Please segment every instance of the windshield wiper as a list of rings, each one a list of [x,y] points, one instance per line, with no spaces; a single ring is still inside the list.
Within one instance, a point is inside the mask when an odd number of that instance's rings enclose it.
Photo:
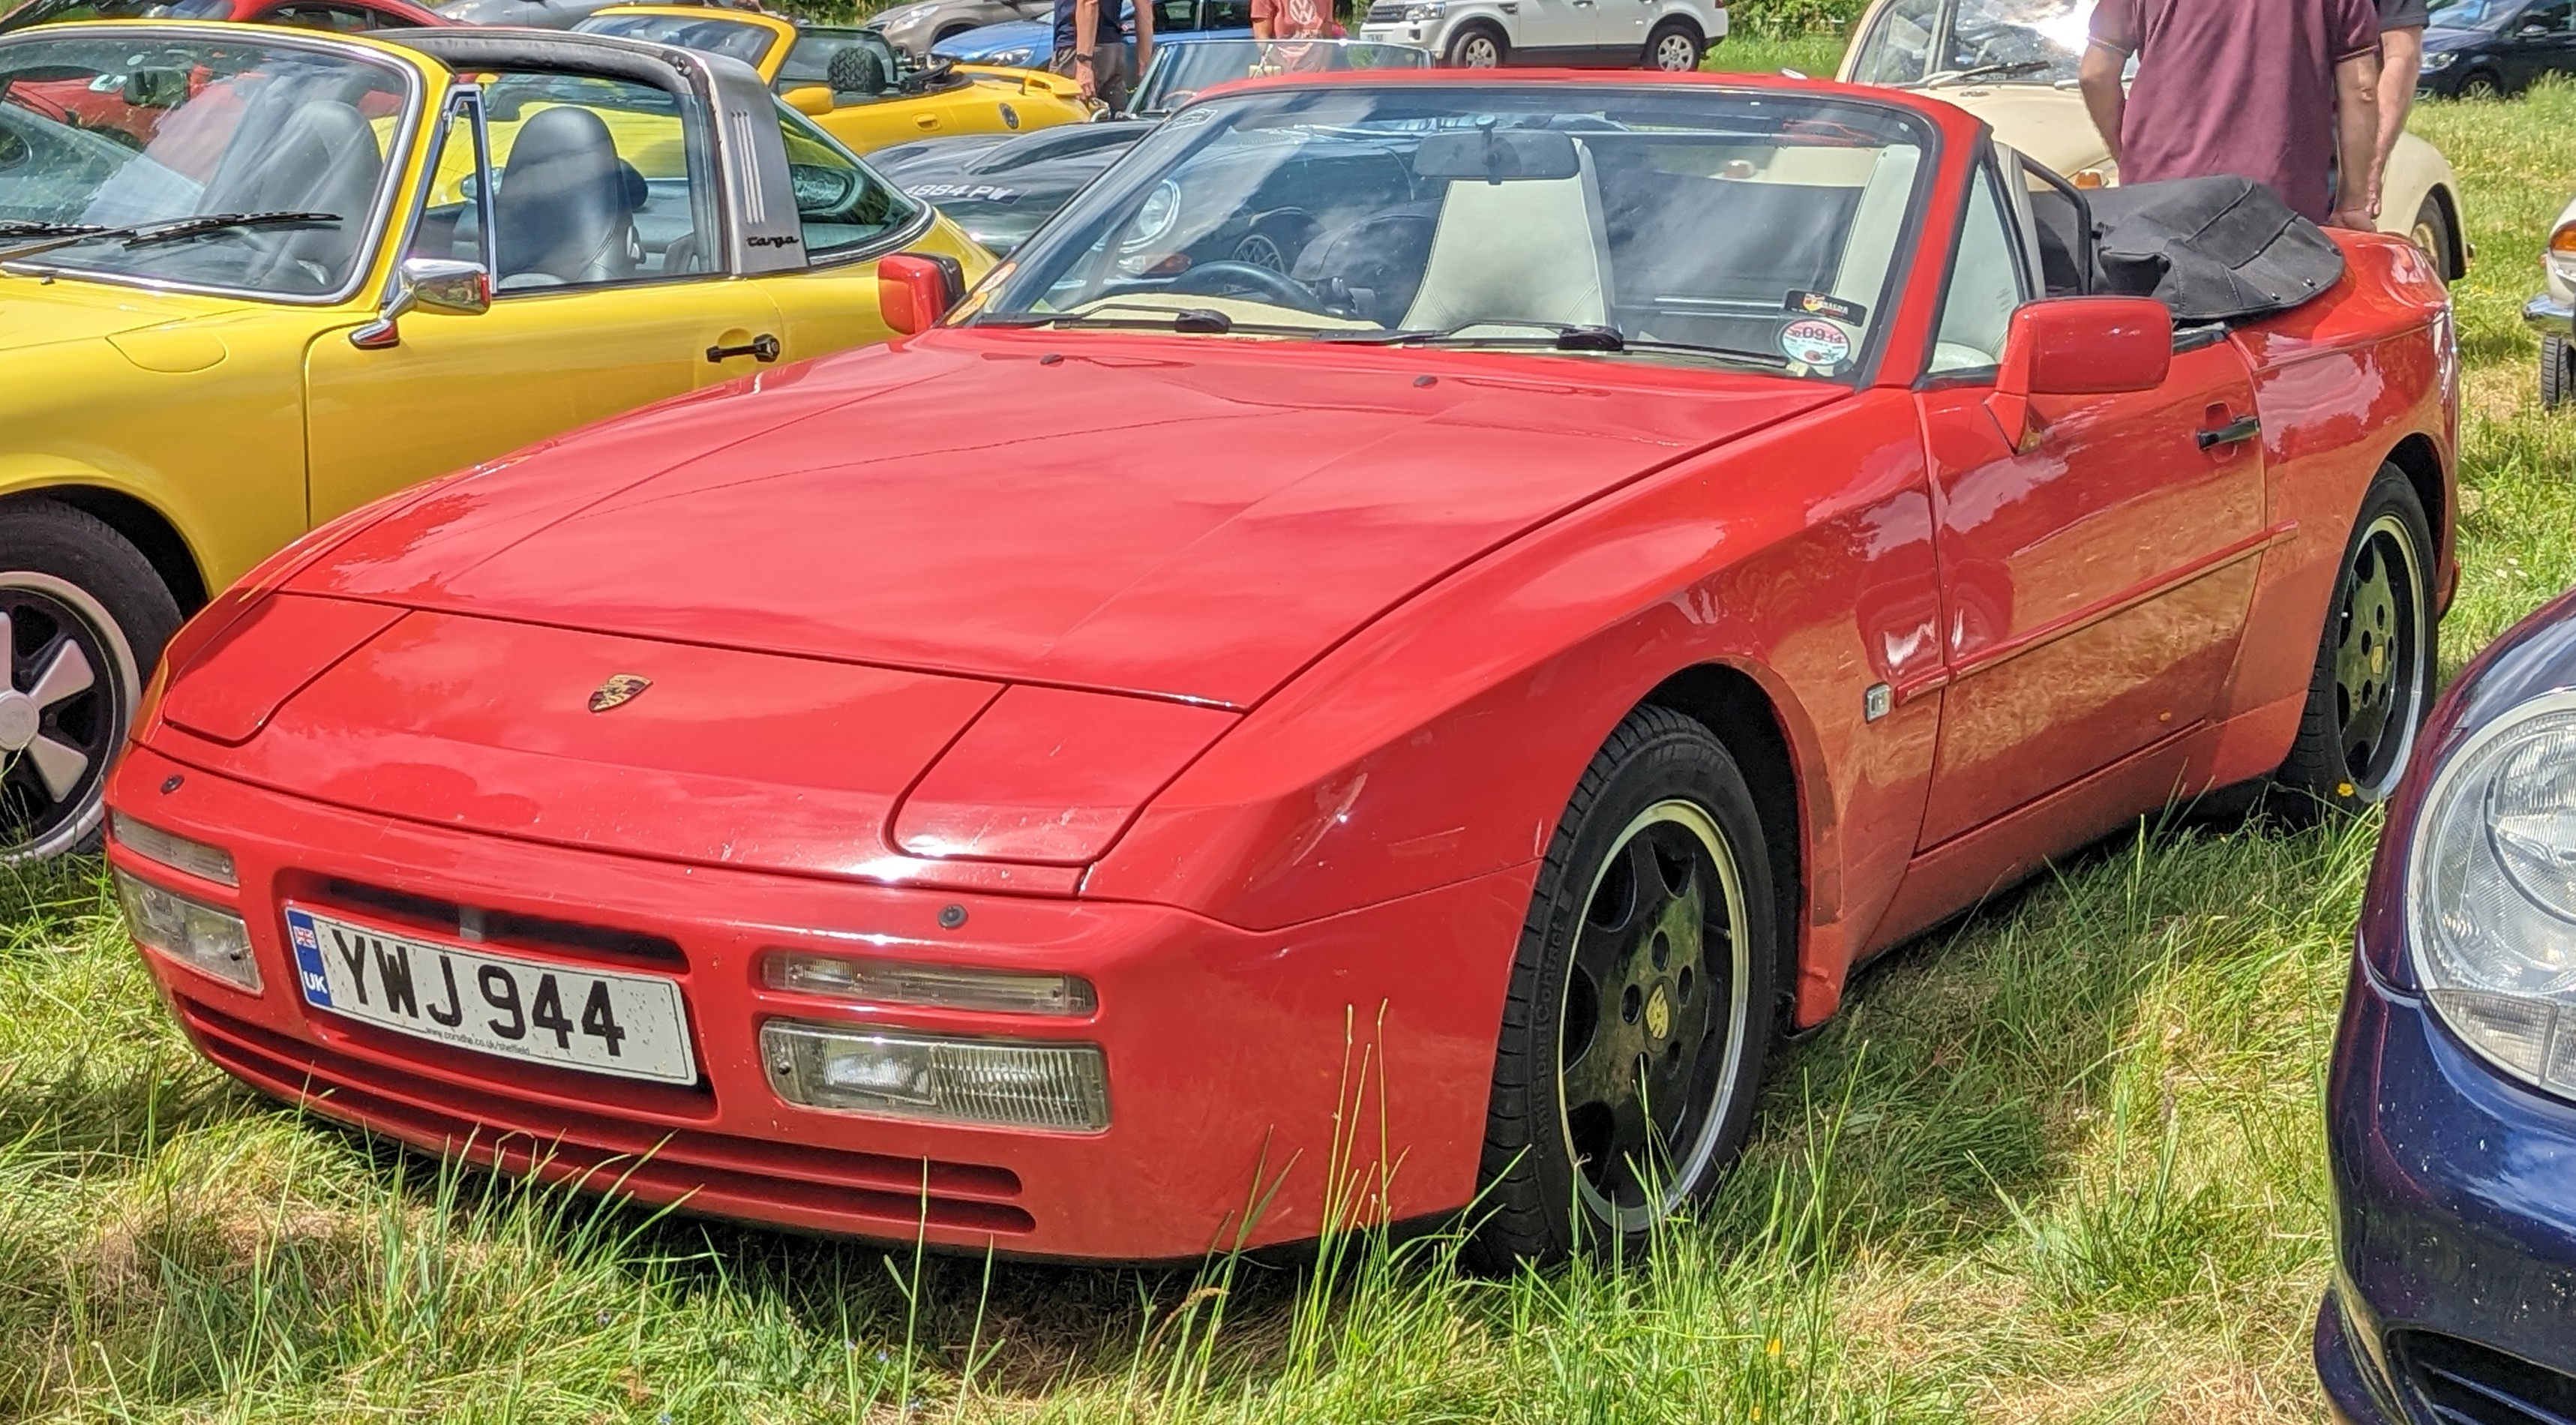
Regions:
[[[1329,336],[1334,329],[1285,324],[1237,321],[1224,312],[1208,308],[1170,308],[1108,304],[1086,312],[1055,314],[1029,314],[979,318],[969,325],[1019,329],[1085,327],[1117,329],[1167,330],[1188,334],[1224,335],[1234,333],[1268,335]],[[1127,318],[1101,314],[1110,310],[1148,314],[1142,318]]]
[[[204,214],[117,227],[75,224],[44,226],[50,231],[34,232],[0,228],[0,238],[23,235],[37,240],[0,250],[0,261],[19,259],[82,242],[121,239],[128,249],[237,229],[277,226],[321,226],[345,221],[338,214],[298,211],[273,211],[269,212]]]
[[[1444,330],[1402,330],[1345,337],[1329,336],[1324,339],[1374,345],[1440,345],[1464,349],[1545,346],[1557,351],[1613,353],[1637,351],[1693,355],[1784,370],[1789,360],[1780,354],[1629,337],[1611,325],[1571,324],[1514,319],[1472,322]],[[1480,327],[1531,328],[1529,334],[1467,335]]]
[[[2042,59],[2027,60],[1990,64],[1959,71],[1933,74],[1921,81],[1921,88],[1932,88],[1969,82],[1982,78],[1995,78],[2032,73],[2054,68],[2057,61]]]
[[[0,220],[0,238],[28,237],[33,238],[74,237],[90,236],[105,231],[104,225],[31,220]]]

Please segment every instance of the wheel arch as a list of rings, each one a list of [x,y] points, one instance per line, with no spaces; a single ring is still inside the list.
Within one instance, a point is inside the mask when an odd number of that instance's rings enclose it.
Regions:
[[[209,596],[204,573],[189,543],[169,517],[153,505],[125,491],[97,485],[61,484],[19,490],[0,497],[0,513],[23,503],[45,500],[74,508],[101,521],[134,546],[158,574],[184,616],[204,606]]]
[[[1746,671],[1725,663],[1704,663],[1680,670],[1656,686],[1639,704],[1676,711],[1708,728],[1733,756],[1754,798],[1765,835],[1765,852],[1772,874],[1780,956],[1774,983],[1783,1017],[1793,1015],[1804,945],[1805,877],[1808,821],[1795,752],[1787,722],[1768,689]]]
[[[2444,262],[2446,282],[2459,282],[2468,275],[2468,251],[2461,210],[2454,190],[2450,182],[2437,182],[2427,195],[2439,205],[2444,217],[2448,251],[2441,255]]]
[[[2456,557],[2451,505],[2445,473],[2437,447],[2427,435],[2416,433],[2403,438],[2389,454],[2386,462],[2396,466],[2406,477],[2423,506],[2432,535],[2437,559],[2446,564]],[[2448,587],[2447,569],[2435,572],[2436,587]]]

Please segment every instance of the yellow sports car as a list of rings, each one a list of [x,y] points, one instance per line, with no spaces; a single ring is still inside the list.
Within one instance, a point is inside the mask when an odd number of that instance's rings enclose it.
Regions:
[[[1040,71],[953,65],[942,58],[917,71],[881,34],[860,28],[804,26],[764,13],[672,5],[616,5],[597,11],[574,27],[579,32],[614,35],[726,55],[752,65],[782,98],[858,154],[923,137],[1036,129],[1089,120],[1094,112],[1073,81]]]
[[[377,496],[663,397],[890,335],[879,316],[876,257],[902,249],[949,259],[962,282],[992,261],[935,211],[890,187],[736,61],[606,37],[462,28],[404,32],[401,42],[204,22],[40,26],[0,37],[0,653],[0,861],[54,853],[95,835],[101,776],[180,617],[297,535]]]

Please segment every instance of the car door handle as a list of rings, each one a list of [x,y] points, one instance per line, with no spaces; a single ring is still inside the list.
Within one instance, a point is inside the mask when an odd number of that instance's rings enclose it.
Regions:
[[[2250,414],[2235,419],[2221,426],[2199,432],[2196,438],[2200,448],[2205,451],[2242,443],[2254,439],[2261,431],[2260,417]]]
[[[763,363],[773,363],[779,359],[782,349],[779,340],[772,334],[760,334],[746,344],[735,346],[711,346],[706,351],[707,362],[719,364],[729,359],[748,355]]]

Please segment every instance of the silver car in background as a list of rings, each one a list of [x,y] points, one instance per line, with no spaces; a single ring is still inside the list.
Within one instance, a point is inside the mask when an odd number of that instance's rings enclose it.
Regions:
[[[927,62],[933,44],[961,33],[988,25],[1026,19],[1051,20],[1052,0],[917,0],[887,9],[867,21],[867,28],[875,29],[916,62]],[[525,3],[529,0],[488,0],[492,3]],[[487,0],[465,0],[465,3],[483,3]]]

